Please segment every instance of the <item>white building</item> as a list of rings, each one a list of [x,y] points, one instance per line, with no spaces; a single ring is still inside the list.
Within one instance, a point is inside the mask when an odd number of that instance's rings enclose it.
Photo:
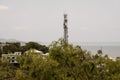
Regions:
[[[48,53],[44,53],[41,51],[35,49],[31,49],[27,51],[26,50],[25,54],[34,53],[40,54],[44,56],[48,56],[50,54]]]
[[[8,54],[2,54],[2,60],[6,59],[8,62],[13,63],[18,63],[16,59],[18,57],[16,56],[21,56],[21,52],[14,52],[16,53]]]
[[[33,53],[44,54],[43,52],[35,49],[30,49],[25,52],[26,54],[31,53]]]

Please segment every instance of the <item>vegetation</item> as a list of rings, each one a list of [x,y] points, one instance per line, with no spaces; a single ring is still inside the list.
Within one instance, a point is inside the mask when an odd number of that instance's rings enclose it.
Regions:
[[[16,67],[9,63],[8,63],[5,61],[0,62],[0,80],[119,80],[120,78],[120,59],[113,60],[108,57],[107,55],[103,56],[102,53],[102,51],[98,50],[98,54],[94,55],[91,54],[85,50],[82,50],[80,46],[74,46],[63,41],[65,40],[60,40],[53,42],[49,47],[49,55],[47,56],[39,54],[34,53],[24,54],[21,56],[17,58],[20,65],[19,67]]]
[[[48,47],[44,46],[46,45],[41,45],[35,42],[29,42],[24,45],[25,46],[20,46],[22,45],[18,42],[13,43],[9,43],[7,42],[5,46],[4,45],[3,49],[0,49],[0,54],[3,54],[1,53],[5,54],[17,52],[22,52],[23,53],[31,48],[39,50],[44,52],[45,53],[49,52],[48,51]],[[0,44],[2,44],[1,42]]]

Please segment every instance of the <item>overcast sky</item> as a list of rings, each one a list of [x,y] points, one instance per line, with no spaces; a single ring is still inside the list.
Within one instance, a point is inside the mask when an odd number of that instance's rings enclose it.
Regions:
[[[69,37],[69,41],[72,42],[120,42],[120,0],[0,0],[0,38],[11,39],[15,39],[25,41],[33,41],[46,42],[50,42],[56,40],[57,40],[62,37],[63,37],[63,14],[66,13],[68,14],[68,19]]]

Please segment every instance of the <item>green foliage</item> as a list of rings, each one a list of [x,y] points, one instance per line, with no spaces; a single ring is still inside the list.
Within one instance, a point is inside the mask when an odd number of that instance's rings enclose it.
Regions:
[[[0,80],[13,80],[15,76],[15,74],[17,67],[16,67],[9,63],[5,60],[6,61],[1,61],[1,58],[0,60]]]
[[[21,57],[18,59],[20,64],[20,69],[21,69],[26,72],[26,75],[28,75],[35,80],[49,80],[47,79],[52,80],[53,80],[53,77],[51,77],[55,74],[54,70],[58,65],[58,63],[57,62],[53,60],[48,57],[46,57],[36,53],[28,53],[30,54],[26,54]]]
[[[21,47],[19,42],[16,42],[16,43],[8,43],[8,42],[6,43],[7,45],[3,46],[3,51],[0,49],[0,52],[3,52],[3,54],[7,54],[11,52],[17,52],[20,51],[20,47]],[[2,53],[1,53],[2,54]]]
[[[107,55],[103,56],[101,51],[99,49],[98,54],[94,55],[92,55],[88,52],[86,50],[82,50],[80,46],[74,46],[71,44],[66,43],[64,40],[60,39],[60,40],[53,42],[49,47],[49,55],[45,56],[38,53],[29,52],[28,54],[24,54],[16,59],[19,61],[20,67],[15,67],[5,62],[7,61],[0,61],[1,67],[0,65],[0,70],[5,71],[2,73],[0,73],[0,79],[2,76],[2,79],[10,80],[119,80],[120,78],[120,59],[113,60],[108,57]],[[27,49],[31,48],[35,48],[39,49],[40,45],[39,45],[36,43],[31,42],[27,44]]]
[[[41,45],[35,42],[29,42],[28,44],[27,42],[24,48],[24,49],[28,50],[32,48],[35,49],[42,51],[45,53],[48,52],[48,47],[44,46],[46,45]]]
[[[26,43],[26,45],[25,46],[21,46],[19,42],[11,43],[7,43],[9,42],[5,43],[8,45],[3,46],[3,49],[0,49],[0,57],[2,53],[5,54],[17,52],[22,52],[23,53],[28,50],[32,48],[35,49],[42,51],[45,53],[49,52],[48,51],[48,47],[44,45],[41,45],[35,42],[30,42]]]

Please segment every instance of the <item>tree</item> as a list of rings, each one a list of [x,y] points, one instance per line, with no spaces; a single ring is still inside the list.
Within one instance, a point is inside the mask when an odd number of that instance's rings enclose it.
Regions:
[[[10,52],[14,53],[15,52],[19,52],[20,51],[20,47],[21,47],[19,42],[11,43],[7,43],[9,42],[5,43],[8,44],[3,47],[3,52],[4,54],[8,54]]]
[[[16,80],[55,80],[119,80],[120,78],[120,60],[118,57],[116,60],[110,59],[107,55],[103,56],[101,53],[101,51],[98,51],[98,54],[94,55],[93,55],[89,52],[86,50],[82,50],[80,46],[74,46],[71,44],[66,43],[64,40],[60,39],[61,40],[55,41],[49,46],[49,55],[45,56],[45,55],[38,54],[34,52],[29,52],[28,54],[24,54],[20,57],[17,58],[18,61],[20,65],[20,67],[14,67],[4,61],[0,61],[0,64],[1,62],[2,66],[0,66],[0,71],[3,70],[5,71],[2,73],[0,73],[0,79],[2,75],[2,79],[11,80],[9,79]],[[35,46],[37,45],[36,43]]]
[[[80,80],[84,79],[88,80],[86,79],[91,79],[91,80],[93,79],[92,75],[93,77],[92,73],[95,74],[93,73],[95,64],[94,63],[92,59],[92,56],[87,52],[81,49],[80,46],[74,46],[65,42],[63,42],[65,41],[61,39],[56,42],[53,42],[50,47],[50,56],[51,58],[59,63],[59,73],[60,79],[64,80],[68,80],[71,79],[76,80],[80,79]]]
[[[46,45],[41,45],[35,42],[30,42],[26,43],[26,45],[24,47],[24,49],[28,50],[32,48],[35,49],[42,51],[45,53],[49,52],[48,51],[48,47],[44,46]]]
[[[53,60],[48,57],[45,57],[39,54],[33,53],[29,53],[29,55],[25,54],[23,56],[18,58],[18,60],[20,64],[20,70],[23,70],[21,71],[23,72],[19,71],[21,73],[17,75],[21,76],[21,78],[19,77],[15,77],[18,78],[21,80],[23,78],[22,75],[24,74],[29,76],[24,76],[27,77],[31,78],[30,77],[32,78],[29,80],[34,80],[32,79],[37,80],[57,80],[54,78],[58,77],[56,75],[56,71],[55,71],[58,65],[58,63],[57,62]]]

